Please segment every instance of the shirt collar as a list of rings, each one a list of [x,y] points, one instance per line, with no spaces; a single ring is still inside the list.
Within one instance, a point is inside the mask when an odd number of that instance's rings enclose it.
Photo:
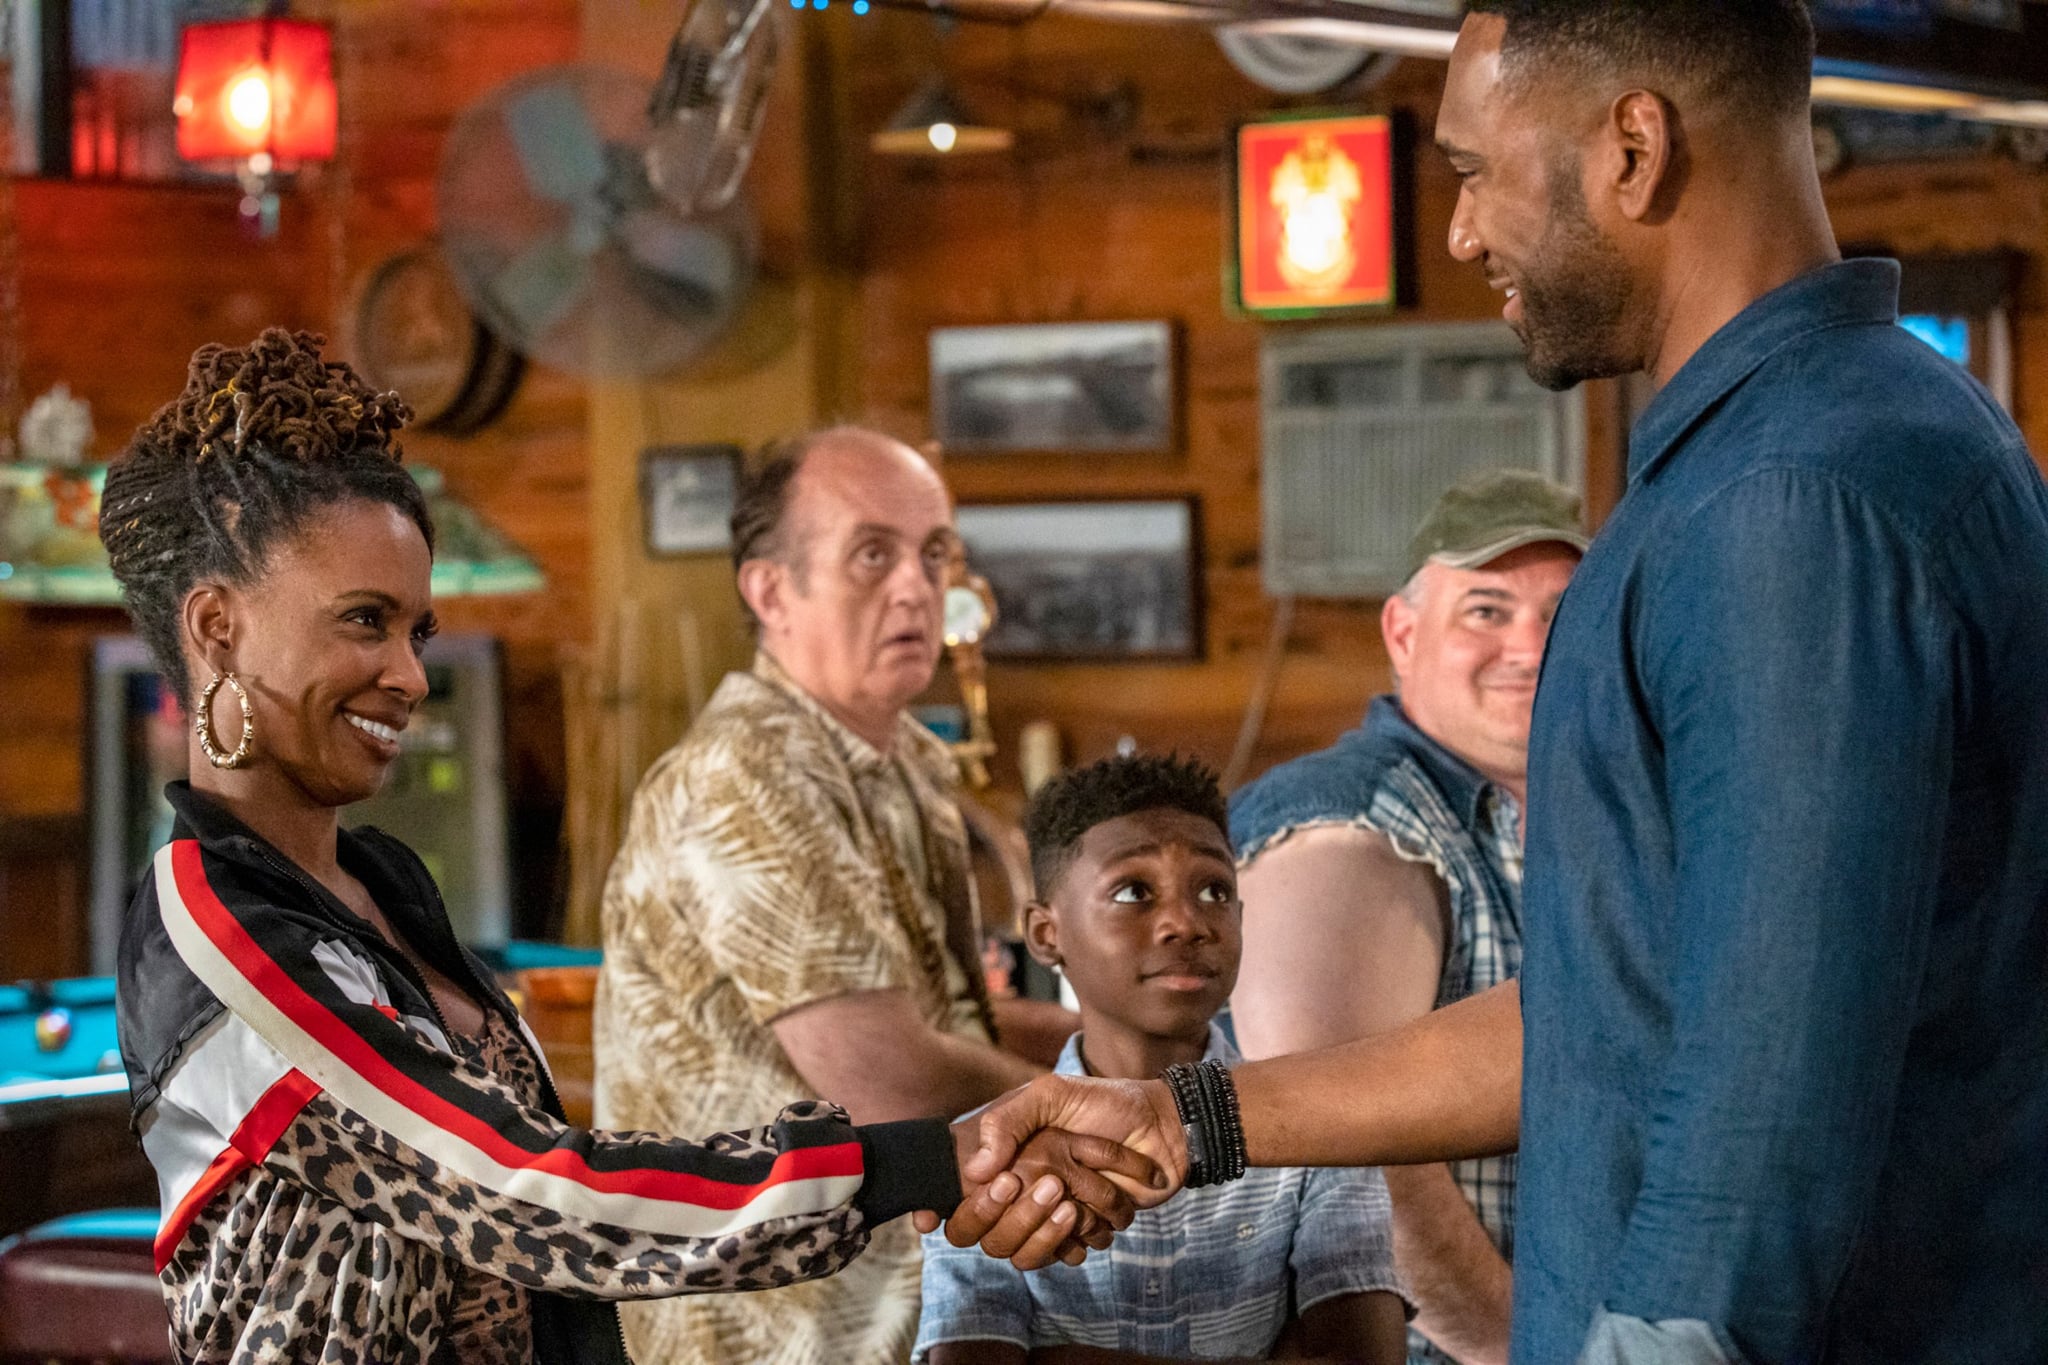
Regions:
[[[1857,324],[1897,322],[1900,267],[1895,260],[1861,258],[1840,262],[1811,271],[1759,298],[1706,341],[1656,397],[1634,426],[1629,443],[1629,480],[1632,484],[1648,476],[1684,439],[1711,407],[1739,386],[1774,353],[1798,339],[1829,328]]]
[[[1219,1025],[1213,1021],[1209,1024],[1209,1040],[1203,1059],[1220,1061],[1229,1066],[1236,1066],[1242,1059]],[[1067,1040],[1054,1070],[1056,1074],[1083,1076],[1087,1074],[1081,1058],[1082,1033],[1076,1032]]]
[[[1492,784],[1472,766],[1414,725],[1395,696],[1380,696],[1371,703],[1366,720],[1366,728],[1387,731],[1405,744],[1466,828],[1476,830],[1481,827],[1482,800]]]
[[[890,758],[841,722],[819,701],[791,678],[783,667],[767,651],[757,649],[751,671],[754,676],[781,691],[824,728],[837,746],[852,771],[858,775],[867,775],[885,768]],[[906,718],[898,718],[899,737]]]
[[[169,783],[162,792],[175,813],[172,838],[192,837],[210,853],[273,872],[281,864],[294,870],[310,889],[314,879],[267,839],[255,832],[219,801],[182,779]],[[427,904],[431,899],[431,886],[420,886],[374,847],[364,835],[348,828],[337,828],[337,857],[344,868],[368,886],[375,902],[388,912],[399,906]],[[322,905],[331,912],[343,904],[322,889]]]

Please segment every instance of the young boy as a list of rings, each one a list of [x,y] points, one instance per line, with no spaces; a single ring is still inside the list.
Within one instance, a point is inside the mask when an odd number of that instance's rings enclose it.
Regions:
[[[1405,1360],[1405,1303],[1393,1263],[1390,1199],[1377,1169],[1252,1169],[1236,1182],[1188,1191],[1138,1217],[1107,1252],[1027,1275],[974,1249],[956,1250],[938,1233],[925,1238],[924,1303],[915,1359],[921,1365],[1105,1365],[1152,1360],[1314,1358],[1393,1365]],[[1239,1057],[1211,1020],[1234,986],[1240,955],[1240,911],[1224,803],[1211,771],[1176,757],[1110,759],[1047,784],[1025,818],[1037,898],[1026,907],[1026,944],[1037,961],[1063,970],[1079,1001],[1083,1030],[1070,1039],[1057,1069],[1072,1074],[1151,1079],[1172,1064]]]

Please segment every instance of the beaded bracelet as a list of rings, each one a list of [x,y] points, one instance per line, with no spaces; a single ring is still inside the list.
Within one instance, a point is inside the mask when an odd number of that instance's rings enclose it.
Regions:
[[[1164,1073],[1186,1136],[1189,1161],[1186,1187],[1198,1188],[1239,1179],[1246,1170],[1246,1149],[1234,1086],[1226,1066],[1213,1059],[1196,1064],[1175,1064]]]

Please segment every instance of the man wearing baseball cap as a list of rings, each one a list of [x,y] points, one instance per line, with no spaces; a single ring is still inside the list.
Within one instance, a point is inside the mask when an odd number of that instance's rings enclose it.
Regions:
[[[1407,584],[1384,605],[1381,624],[1398,691],[1372,701],[1363,723],[1330,748],[1283,765],[1239,792],[1230,804],[1231,832],[1241,863],[1245,952],[1232,1009],[1243,1055],[1255,1058],[1320,1048],[1376,1033],[1517,976],[1519,970],[1522,825],[1531,710],[1550,618],[1587,543],[1577,495],[1531,472],[1500,470],[1447,490],[1424,519],[1411,542]],[[1508,1344],[1515,1158],[1504,1156],[1439,1165],[1390,1168],[1397,1261],[1418,1310],[1410,1335],[1410,1362],[1503,1362]]]

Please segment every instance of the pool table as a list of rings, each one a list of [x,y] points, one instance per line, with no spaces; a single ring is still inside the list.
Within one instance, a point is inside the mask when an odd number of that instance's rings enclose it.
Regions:
[[[0,1172],[0,1237],[63,1214],[122,1206],[150,1206],[158,1203],[154,1176],[128,1126],[128,1087],[117,1048],[113,977],[0,984]],[[597,950],[534,942],[515,942],[480,953],[531,1014],[576,1120],[588,1120],[588,984],[601,957]]]

